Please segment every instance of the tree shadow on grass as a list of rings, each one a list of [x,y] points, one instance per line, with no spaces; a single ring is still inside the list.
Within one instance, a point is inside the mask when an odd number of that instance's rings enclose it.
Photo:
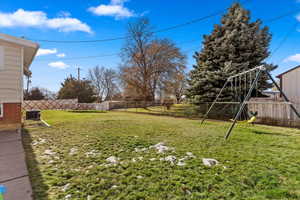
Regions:
[[[138,114],[145,115],[161,116],[171,117],[175,118],[190,119],[198,120],[201,118],[194,116],[183,115],[181,116],[182,115],[177,115],[171,112],[163,112],[159,113],[151,112],[138,112],[124,111],[120,111],[123,112]],[[210,121],[220,121],[218,120],[211,120],[210,118]]]
[[[49,188],[45,183],[45,181],[42,176],[41,172],[39,168],[37,158],[36,160],[36,155],[33,150],[31,145],[33,141],[27,129],[23,129],[22,132],[22,137],[23,145],[25,150],[26,160],[27,168],[28,166],[29,175],[33,191],[33,199],[40,200],[48,200],[49,198],[47,192]]]
[[[106,113],[106,111],[92,110],[71,110],[67,112],[78,113]]]
[[[278,136],[282,136],[286,137],[290,136],[290,135],[279,133],[270,132],[262,131],[253,130],[252,132],[259,135],[269,135]]]

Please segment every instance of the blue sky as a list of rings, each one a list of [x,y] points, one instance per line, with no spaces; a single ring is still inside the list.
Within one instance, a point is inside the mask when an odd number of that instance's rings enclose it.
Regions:
[[[1,0],[0,7],[0,28],[2,33],[10,34],[18,37],[23,36],[34,40],[38,39],[53,40],[93,40],[110,38],[122,36],[126,33],[126,24],[140,16],[147,16],[155,28],[160,29],[179,24],[210,14],[230,6],[233,0],[126,0],[47,0],[40,1],[35,0]],[[44,87],[54,91],[58,90],[62,81],[70,74],[76,75],[76,68],[80,66],[83,78],[87,73],[89,68],[99,65],[114,68],[118,67],[120,60],[117,54],[125,42],[121,40],[109,41],[111,42],[65,44],[40,42],[41,50],[31,66],[33,74],[32,81],[32,86]],[[272,73],[275,75],[299,64],[300,64],[300,28],[297,16],[300,15],[300,2],[296,0],[249,0],[244,3],[244,7],[250,10],[253,20],[260,18],[268,25],[273,36],[270,49],[272,51],[278,47],[280,47],[268,61],[279,65],[278,69]],[[157,37],[166,37],[172,39],[188,55],[188,70],[194,63],[192,56],[196,50],[200,49],[203,34],[209,34],[215,24],[220,22],[220,15],[204,21],[180,28],[157,34]],[[268,20],[299,9],[299,11],[275,21],[269,23]],[[75,59],[73,58],[108,54],[108,56],[85,59]]]

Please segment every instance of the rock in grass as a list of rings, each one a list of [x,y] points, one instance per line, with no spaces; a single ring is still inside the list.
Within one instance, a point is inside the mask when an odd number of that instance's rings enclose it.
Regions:
[[[134,148],[135,152],[144,152],[148,150],[147,148],[135,148],[135,150]]]
[[[48,149],[46,150],[45,150],[44,154],[49,155],[55,155],[56,153],[49,149]]]
[[[138,159],[141,161],[143,161],[143,156],[139,156]]]
[[[110,156],[110,157],[106,159],[106,161],[112,164],[118,164],[119,162],[119,158],[118,158],[114,156]]]
[[[69,154],[69,155],[73,155],[77,153],[78,149],[76,148],[71,148]]]
[[[32,142],[32,144],[33,146],[38,145],[45,144],[47,142],[46,139],[41,138],[37,140]]]
[[[186,156],[185,156],[182,158],[180,158],[177,164],[179,166],[184,166],[187,164],[183,161],[187,161],[186,160],[195,158],[197,156],[192,155],[194,154],[190,152],[186,152]]]
[[[186,155],[191,158],[195,158],[197,156],[194,156],[192,152],[186,152]]]
[[[149,149],[153,149],[152,148],[156,149],[158,153],[163,153],[167,151],[174,150],[174,148],[166,146],[163,142],[161,142],[155,145],[150,146]]]
[[[94,157],[99,155],[102,153],[99,153],[99,152],[95,150],[90,150],[92,151],[88,152],[85,153],[86,157]]]
[[[220,164],[219,163],[217,160],[209,158],[203,158],[202,160],[204,165],[210,167]]]
[[[173,165],[176,160],[176,156],[171,156],[173,155],[169,156],[168,156],[163,159],[164,161],[168,161],[169,162]]]
[[[180,160],[177,164],[177,166],[185,166],[186,164],[186,163]]]
[[[69,183],[65,185],[64,185],[62,189],[63,192],[65,192],[69,189],[70,185],[70,183]]]

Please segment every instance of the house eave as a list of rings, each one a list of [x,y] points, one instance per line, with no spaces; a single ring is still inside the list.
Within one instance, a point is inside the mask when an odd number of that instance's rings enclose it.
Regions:
[[[21,46],[35,48],[39,48],[39,44],[36,43],[31,41],[16,37],[1,33],[0,34],[0,40],[6,41],[7,42],[16,44]]]
[[[23,48],[24,49],[23,62],[23,73],[26,73],[24,72],[29,71],[29,67],[31,64],[33,60],[36,55],[39,48],[39,44],[25,39],[12,36],[6,34],[0,33],[0,40],[10,43],[15,44]]]

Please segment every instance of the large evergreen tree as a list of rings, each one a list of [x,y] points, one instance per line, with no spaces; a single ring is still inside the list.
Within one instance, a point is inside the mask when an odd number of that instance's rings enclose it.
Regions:
[[[190,78],[189,82],[190,86],[187,95],[194,103],[209,102],[213,101],[229,76],[243,71],[251,69],[264,63],[270,71],[274,69],[278,66],[268,65],[263,61],[270,55],[268,49],[271,37],[267,27],[262,27],[261,21],[250,22],[250,12],[242,8],[240,4],[236,3],[229,8],[228,13],[223,16],[220,25],[215,25],[213,32],[209,35],[204,35],[203,49],[199,52],[195,53],[196,64],[190,74]],[[259,90],[258,92],[271,87],[267,77],[263,76],[258,85]],[[230,89],[225,90],[224,95],[221,96],[221,100],[231,100],[234,98]]]

